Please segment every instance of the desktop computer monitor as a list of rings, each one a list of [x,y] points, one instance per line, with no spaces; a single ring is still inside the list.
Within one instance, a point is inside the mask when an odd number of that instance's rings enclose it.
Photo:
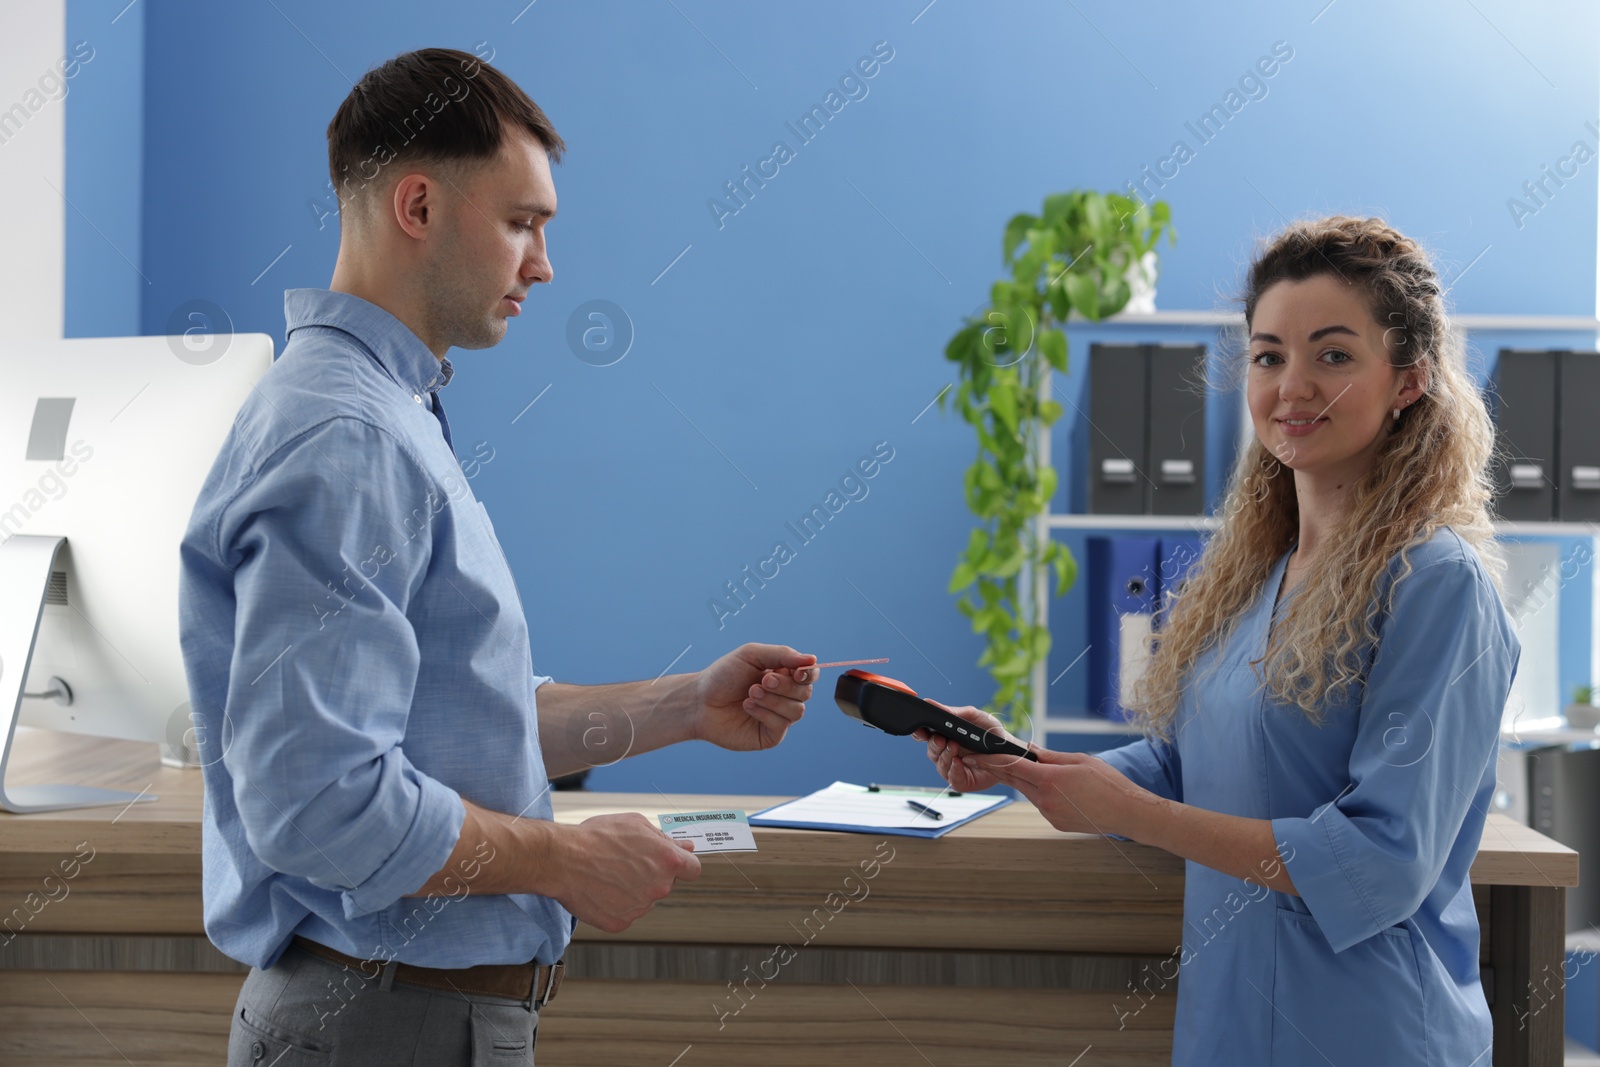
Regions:
[[[157,742],[167,764],[191,762],[194,742],[179,636],[179,546],[196,498],[242,403],[273,360],[273,340],[265,334],[192,333],[185,335],[0,343],[0,602],[0,810],[31,811],[130,802],[134,794],[75,785],[5,787],[4,772],[16,724],[62,731]]]

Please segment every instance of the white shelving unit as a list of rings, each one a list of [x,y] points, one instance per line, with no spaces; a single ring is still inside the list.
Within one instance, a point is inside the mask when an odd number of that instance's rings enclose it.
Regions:
[[[1215,516],[1177,516],[1045,513],[1038,517],[1037,537],[1045,540],[1054,529],[1180,531],[1215,530],[1220,524]],[[1031,738],[1043,741],[1048,733],[1138,735],[1138,727],[1096,717],[1050,717],[1048,713],[1049,658],[1033,668],[1033,698]],[[1569,316],[1460,314],[1451,317],[1452,326],[1461,331],[1600,332],[1600,318]],[[1154,328],[1158,327],[1242,327],[1242,312],[1177,310],[1112,316],[1098,323],[1072,321],[1067,326]],[[1600,536],[1600,526],[1589,523],[1549,522],[1497,522],[1497,531],[1507,535]],[[1038,623],[1049,625],[1050,585],[1048,568],[1032,573],[1028,569],[1019,583],[1023,596],[1039,603]],[[1051,428],[1042,427],[1037,445],[1040,456],[1053,456]],[[1046,365],[1041,378],[1041,396],[1051,396],[1053,371]],[[1600,665],[1600,626],[1596,626],[1593,661]],[[1593,599],[1600,605],[1600,588]],[[1243,431],[1249,433],[1248,418]]]
[[[1450,316],[1450,321],[1457,326],[1469,330],[1566,332],[1600,331],[1600,319],[1577,316],[1460,314]],[[1243,315],[1239,312],[1175,310],[1135,314],[1118,314],[1095,323],[1074,318],[1067,326],[1133,326],[1218,327],[1243,325]]]

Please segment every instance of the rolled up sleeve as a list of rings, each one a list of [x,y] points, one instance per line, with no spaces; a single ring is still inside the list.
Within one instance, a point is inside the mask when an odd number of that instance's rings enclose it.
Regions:
[[[1381,624],[1376,657],[1367,675],[1345,793],[1303,817],[1272,819],[1272,829],[1293,884],[1336,953],[1412,916],[1438,881],[1496,749],[1502,715],[1520,652],[1497,592],[1469,561],[1449,559],[1423,566],[1397,582],[1390,611]]]
[[[223,759],[233,782],[233,795],[249,846],[266,866],[340,894],[346,919],[378,911],[417,889],[448,861],[465,818],[459,793],[416,769],[402,748],[421,659],[417,637],[406,611],[432,557],[427,527],[438,492],[420,465],[388,432],[355,418],[336,417],[310,430],[270,458],[225,511],[218,534],[220,557],[234,562],[235,648],[227,692]]]
[[[1166,741],[1142,739],[1099,753],[1098,756],[1140,787],[1167,799],[1182,802],[1181,760],[1175,747]]]

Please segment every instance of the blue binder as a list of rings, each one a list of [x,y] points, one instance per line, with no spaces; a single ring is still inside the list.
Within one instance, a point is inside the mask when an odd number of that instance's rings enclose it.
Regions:
[[[1130,716],[1120,703],[1120,681],[1125,653],[1134,652],[1123,645],[1147,625],[1158,640],[1163,621],[1161,613],[1170,593],[1176,593],[1203,550],[1204,539],[1194,534],[1159,538],[1125,537],[1091,537],[1086,539],[1088,563],[1089,711],[1093,715],[1126,722]]]
[[[1155,629],[1159,632],[1163,624],[1163,611],[1170,594],[1175,594],[1180,588],[1189,570],[1199,558],[1204,546],[1204,540],[1197,536],[1162,537],[1160,547],[1160,564],[1158,572],[1158,599],[1155,623]]]
[[[1088,710],[1091,715],[1124,721],[1129,717],[1118,701],[1120,668],[1124,657],[1124,637],[1150,625],[1158,604],[1162,540],[1156,538],[1091,536],[1085,539],[1087,559],[1088,635]]]

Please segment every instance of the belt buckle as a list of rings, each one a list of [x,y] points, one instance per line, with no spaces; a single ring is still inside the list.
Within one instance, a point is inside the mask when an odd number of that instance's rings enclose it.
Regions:
[[[551,966],[546,989],[542,994],[536,994],[536,1003],[541,1009],[552,1000],[561,982],[564,971],[564,958]],[[534,979],[537,981],[537,970]]]

